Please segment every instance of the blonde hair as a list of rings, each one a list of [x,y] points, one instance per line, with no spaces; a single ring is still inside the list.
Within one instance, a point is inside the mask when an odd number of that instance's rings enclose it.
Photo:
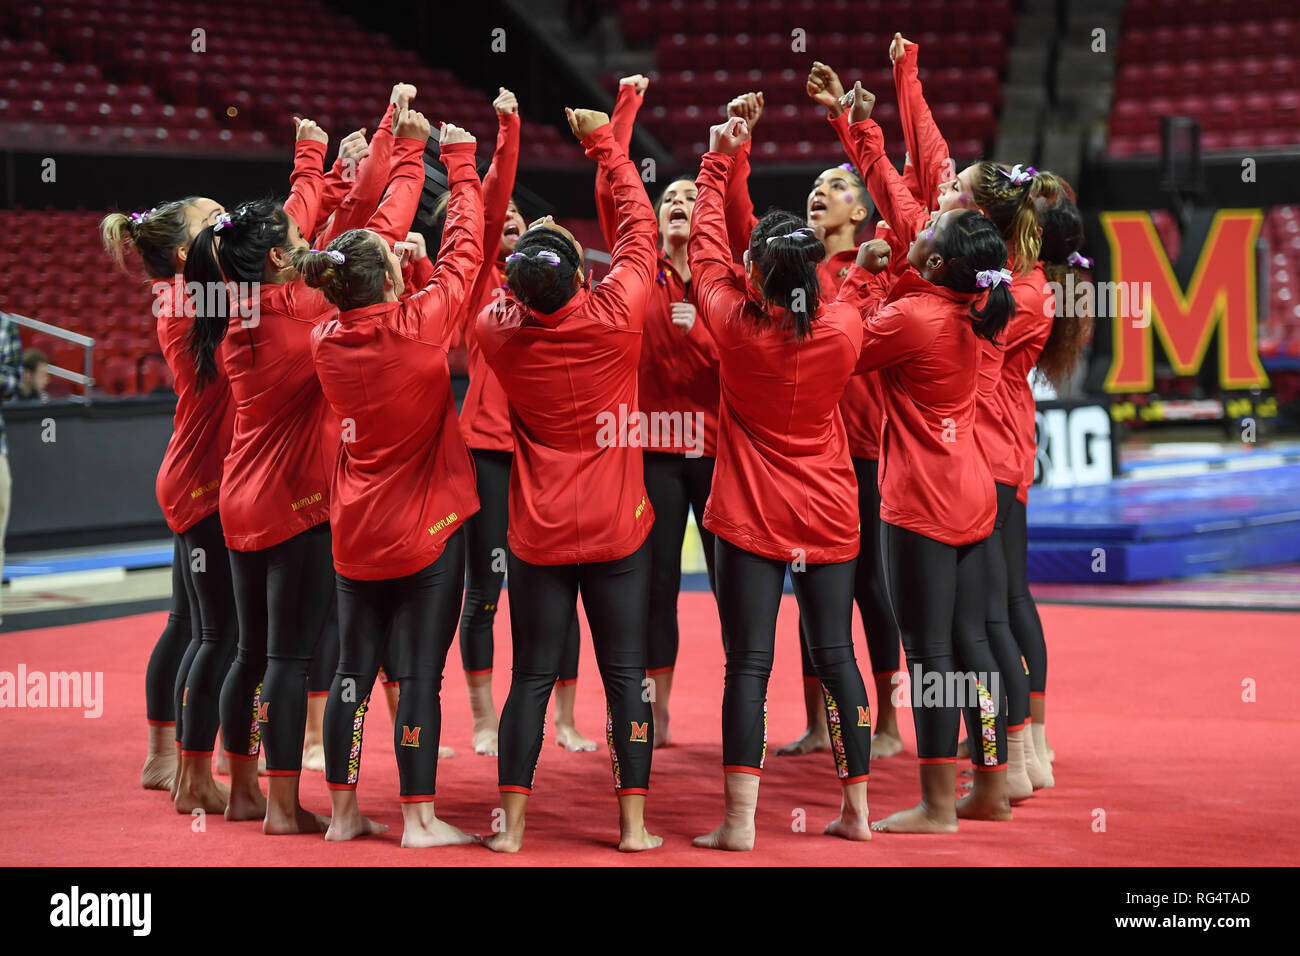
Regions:
[[[127,246],[133,246],[140,257],[147,277],[155,279],[166,278],[176,273],[176,251],[190,244],[189,225],[185,211],[201,198],[192,196],[163,204],[147,212],[128,215],[118,212],[108,214],[100,223],[101,238],[106,252],[122,270],[128,272],[125,256]]]

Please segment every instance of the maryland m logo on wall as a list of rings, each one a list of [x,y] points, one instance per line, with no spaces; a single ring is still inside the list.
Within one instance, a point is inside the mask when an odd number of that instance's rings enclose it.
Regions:
[[[1178,280],[1148,212],[1102,212],[1099,219],[1109,247],[1111,287],[1149,289],[1149,300],[1137,314],[1127,309],[1106,309],[1099,300],[1097,315],[1109,317],[1112,353],[1104,388],[1110,394],[1152,391],[1157,344],[1176,375],[1198,375],[1217,332],[1218,381],[1222,390],[1265,388],[1269,381],[1259,361],[1257,342],[1257,281],[1256,244],[1264,217],[1258,209],[1225,209],[1215,211],[1207,229],[1198,250],[1186,247],[1179,256],[1180,274],[1191,272],[1185,285]],[[1194,225],[1184,237],[1184,243],[1194,244],[1199,229]],[[1195,253],[1195,268],[1188,268]]]

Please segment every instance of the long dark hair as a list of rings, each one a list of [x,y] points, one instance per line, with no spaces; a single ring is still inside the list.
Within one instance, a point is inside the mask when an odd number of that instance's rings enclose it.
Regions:
[[[812,336],[812,325],[820,307],[820,279],[816,268],[825,256],[825,246],[801,218],[783,210],[769,211],[755,226],[750,237],[749,258],[762,275],[763,294],[766,304],[778,306],[787,312],[796,341],[800,342]],[[765,308],[761,324],[770,324],[771,320]]]
[[[527,231],[518,240],[512,253],[506,258],[505,273],[507,283],[515,297],[524,305],[538,313],[551,314],[569,302],[576,292],[573,281],[581,265],[577,250],[565,236],[554,229],[539,227]]]
[[[1070,258],[1082,248],[1084,240],[1083,221],[1075,202],[1073,190],[1065,180],[1061,180],[1065,190],[1054,204],[1042,203],[1037,212],[1043,232],[1040,256],[1047,279],[1061,289],[1065,289],[1067,276],[1072,273],[1076,276],[1076,283],[1083,281],[1082,271]],[[1094,317],[1077,301],[1065,303],[1063,294],[1058,300],[1050,334],[1036,365],[1037,374],[1059,389],[1076,365],[1083,348],[1092,331]]]
[[[227,332],[229,300],[227,295],[213,294],[205,290],[226,289],[230,283],[259,283],[264,275],[266,258],[271,249],[286,247],[288,240],[288,219],[280,202],[268,198],[244,203],[232,212],[228,221],[219,222],[202,230],[192,242],[184,270],[187,290],[196,289],[200,292],[190,298],[195,318],[186,341],[186,349],[193,357],[199,390],[217,375],[216,352]]]
[[[973,210],[965,210],[951,215],[935,241],[935,251],[948,263],[943,284],[959,292],[978,293],[977,273],[1002,270],[1008,259],[1007,245],[996,225],[990,218]],[[998,336],[1014,314],[1015,304],[1008,282],[1003,281],[990,288],[983,308],[971,304],[972,327],[978,336],[996,344]]]

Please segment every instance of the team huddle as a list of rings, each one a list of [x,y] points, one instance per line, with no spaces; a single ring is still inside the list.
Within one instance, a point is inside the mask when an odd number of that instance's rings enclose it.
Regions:
[[[493,162],[480,181],[471,134],[443,123],[438,141],[447,176],[437,251],[412,229],[424,184],[429,121],[412,107],[418,91],[398,83],[375,134],[350,133],[327,171],[325,130],[298,119],[289,198],[235,206],[193,196],[103,221],[104,244],[120,265],[131,246],[154,284],[158,335],[178,395],[173,432],[157,480],[158,501],[175,539],[172,612],[145,675],[150,748],[141,783],[170,792],[176,808],[262,822],[266,834],[320,832],[337,841],[384,831],[357,807],[363,727],[380,676],[392,720],[406,847],[480,842],[499,852],[519,851],[553,697],[557,742],[573,751],[596,749],[574,726],[581,594],[607,704],[606,732],[624,852],[659,847],[645,820],[654,748],[668,744],[684,535],[694,513],[721,624],[724,822],[696,846],[751,850],[767,740],[767,689],[786,574],[798,602],[808,731],[780,753],[830,752],[843,805],[825,833],[865,841],[875,832],[956,833],[959,818],[1011,821],[1013,804],[1054,783],[1044,725],[1047,647],[1026,579],[1026,502],[1036,454],[1031,371],[1057,383],[1073,372],[1089,319],[1058,314],[1050,284],[1083,267],[1083,227],[1070,184],[1044,170],[979,161],[958,172],[921,93],[916,45],[896,35],[890,48],[907,156],[901,175],[887,157],[872,94],[814,62],[805,87],[849,161],[816,176],[802,211],[755,214],[748,187],[751,142],[765,106],[760,91],[733,98],[697,169],[652,196],[627,151],[649,80],[622,79],[613,113],[566,109],[569,126],[596,167],[596,206],[611,265],[593,284],[578,240],[550,216],[527,223],[513,198],[522,124],[514,94],[500,90]],[[478,753],[497,756],[503,827],[480,839],[435,816],[444,666],[458,632]],[[903,749],[896,706],[900,639],[911,685],[922,799],[916,807],[868,820],[869,763]],[[498,715],[491,693],[494,611],[509,576],[511,689]],[[324,769],[332,808],[328,819],[300,805],[302,769]],[[851,637],[855,602],[866,634],[877,708],[873,712]],[[458,412],[446,355],[464,342],[470,387]],[[688,425],[628,437],[629,419]],[[965,755],[974,770],[958,797],[958,760]],[[880,215],[873,238],[859,242],[873,203]]]

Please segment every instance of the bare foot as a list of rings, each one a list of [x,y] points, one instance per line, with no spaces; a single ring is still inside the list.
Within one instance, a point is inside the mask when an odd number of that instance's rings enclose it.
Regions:
[[[325,841],[345,841],[364,836],[379,835],[389,830],[388,826],[376,822],[362,816],[358,814],[344,818],[333,817],[325,834]]]
[[[881,759],[895,756],[903,751],[903,743],[900,736],[886,732],[880,731],[873,735],[871,745],[871,759]]]
[[[776,750],[776,755],[800,755],[829,750],[830,746],[829,734],[823,721],[816,729],[810,729],[793,742]]]
[[[907,833],[951,834],[958,832],[957,816],[946,818],[936,813],[924,803],[916,807],[898,812],[871,824],[871,829],[876,832]]]
[[[185,784],[178,786],[174,802],[177,813],[188,815],[196,809],[201,809],[206,813],[224,813],[228,805],[230,793],[227,786],[210,777],[194,785]]]
[[[595,741],[583,737],[574,726],[562,726],[557,723],[556,730],[557,744],[570,752],[591,752],[597,750],[597,745]]]
[[[285,814],[268,806],[262,832],[267,835],[282,835],[304,833],[327,832],[331,821],[328,817],[309,811],[299,805],[292,814]]]
[[[148,755],[141,773],[141,787],[148,790],[173,790],[173,785],[178,763],[177,752],[173,749],[156,754],[152,753]]]
[[[472,741],[474,752],[479,755],[496,756],[498,752],[498,730],[495,721],[492,726],[473,731]]]
[[[302,759],[302,769],[323,772],[325,768],[325,763],[323,743],[311,743],[304,748]]]
[[[254,784],[251,790],[232,789],[225,813],[225,819],[230,822],[260,820],[265,820],[267,805],[267,800],[258,787]]]
[[[439,759],[448,759],[456,757],[456,752],[452,747],[445,745],[440,745],[438,755]]]
[[[707,835],[694,838],[692,842],[697,847],[735,851],[749,851],[753,849],[755,838],[755,829],[752,824],[746,827],[730,827],[725,823]]]
[[[1006,799],[997,800],[989,799],[987,796],[975,793],[973,787],[971,792],[957,800],[957,817],[961,819],[974,819],[1006,822],[1013,820],[1013,813],[1010,804]]]
[[[522,834],[507,832],[496,833],[482,838],[482,844],[495,852],[506,853],[515,853],[519,851],[522,845]]]
[[[428,823],[421,825],[407,821],[401,840],[401,846],[405,848],[422,848],[452,845],[462,845],[483,842],[483,838],[475,834],[469,834],[442,820],[435,818]]]
[[[220,748],[216,750],[214,774],[228,776],[230,773],[230,762],[229,757],[225,750]]]
[[[651,834],[642,826],[639,831],[622,834],[618,846],[620,852],[637,852],[656,848],[662,845],[664,839],[660,836]]]
[[[824,830],[825,834],[841,837],[848,840],[857,841],[871,841],[871,828],[867,817],[842,811],[841,816],[835,820],[827,824]]]

